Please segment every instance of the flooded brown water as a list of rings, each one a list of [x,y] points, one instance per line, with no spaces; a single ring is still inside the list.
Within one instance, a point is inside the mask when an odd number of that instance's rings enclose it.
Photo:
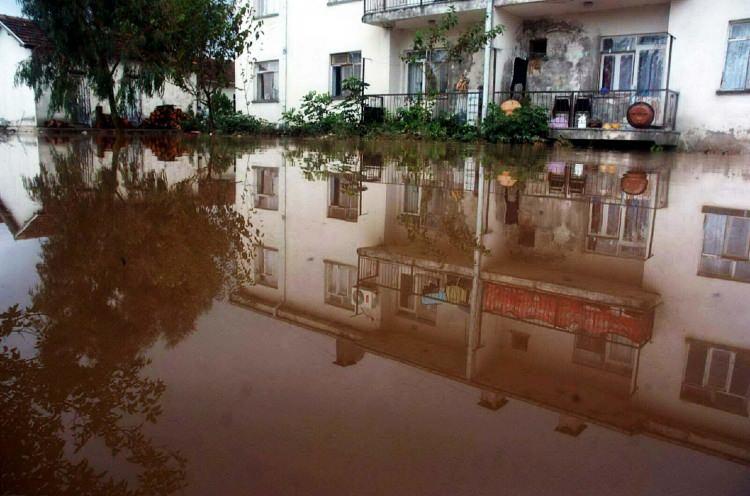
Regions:
[[[750,163],[746,157],[600,151],[539,147],[515,148],[418,142],[321,140],[295,141],[202,140],[172,135],[135,136],[120,145],[107,136],[0,136],[0,494],[385,494],[750,495],[750,333]]]

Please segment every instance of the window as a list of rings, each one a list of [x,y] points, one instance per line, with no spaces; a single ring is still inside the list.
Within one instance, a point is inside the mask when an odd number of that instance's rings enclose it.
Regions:
[[[596,336],[585,334],[576,335],[573,359],[574,363],[600,368],[624,375],[630,375],[633,369],[635,358],[635,349],[633,343],[625,337],[613,334],[602,336]]]
[[[279,64],[277,60],[272,61],[258,62],[255,67],[256,79],[256,89],[255,102],[277,102],[279,97],[278,92],[278,70]]]
[[[461,76],[458,65],[448,60],[448,54],[447,50],[439,49],[426,54],[420,53],[413,57],[414,60],[407,63],[407,92],[411,94],[417,94],[431,92],[442,93],[453,91],[455,85]]]
[[[428,323],[434,324],[436,321],[437,311],[437,307],[440,303],[439,299],[427,296],[421,296],[421,294],[434,295],[436,288],[439,291],[440,282],[424,274],[416,276],[412,274],[400,273],[399,279],[398,309],[403,314]],[[416,294],[420,291],[420,295]]]
[[[649,91],[662,89],[665,85],[668,61],[668,48],[670,40],[669,35],[665,33],[657,34],[633,35],[601,38],[600,89],[604,92],[637,89],[639,93],[648,95]]]
[[[276,249],[263,246],[259,246],[257,250],[257,281],[262,285],[274,288],[278,288],[278,252]]]
[[[325,280],[326,284],[325,303],[332,305],[353,310],[354,306],[352,303],[352,292],[357,283],[357,268],[353,266],[341,264],[333,262],[325,262]]]
[[[695,340],[688,340],[688,354],[681,394],[681,399],[738,414],[748,416],[748,399],[750,395],[750,350],[744,350],[712,344]]]
[[[402,209],[402,213],[409,215],[419,215],[420,211],[420,186],[413,184],[406,184],[404,187],[404,193]]]
[[[652,219],[655,211],[648,204],[648,200],[626,199],[623,204],[605,203],[595,197],[591,202],[589,227],[586,246],[587,250],[596,253],[626,257],[645,258],[649,256]]]
[[[278,210],[278,168],[264,167],[254,167],[256,179],[256,191],[254,207],[267,210]]]
[[[255,0],[256,17],[263,17],[278,14],[278,7],[277,0]]]
[[[725,209],[713,207],[704,207],[702,211],[706,214],[704,221],[704,239],[701,260],[698,274],[702,276],[721,278],[750,283],[750,211],[742,210]]]
[[[331,73],[331,96],[336,97],[346,96],[344,91],[343,84],[346,79],[353,77],[361,79],[362,75],[362,62],[361,51],[333,54],[330,57]]]
[[[329,194],[328,217],[354,222],[357,222],[359,211],[359,192],[356,184],[342,174],[332,174],[329,178]]]
[[[528,351],[529,334],[524,333],[515,331],[511,331],[511,345],[513,349],[521,351]]]
[[[534,58],[544,58],[547,54],[547,38],[542,38],[540,39],[534,39],[530,40],[529,45],[529,57],[533,59]]]
[[[725,64],[721,85],[721,89],[727,91],[750,90],[750,20],[731,22],[729,26],[729,34]]]

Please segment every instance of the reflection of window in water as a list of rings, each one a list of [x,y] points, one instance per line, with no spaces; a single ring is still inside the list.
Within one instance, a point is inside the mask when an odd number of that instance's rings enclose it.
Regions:
[[[627,375],[633,370],[635,356],[635,349],[632,342],[626,338],[612,333],[606,336],[596,336],[584,334],[576,335],[574,351],[574,362],[585,365],[597,367]]]
[[[348,309],[354,309],[352,302],[352,292],[357,283],[357,268],[353,266],[349,265],[326,261],[325,264],[325,277],[326,289],[325,302],[332,305]]]
[[[411,184],[406,184],[404,188],[404,195],[402,213],[413,215],[418,215],[420,212],[420,193],[421,189],[419,186]]]
[[[591,202],[589,226],[587,240],[587,250],[597,253],[627,257],[637,257],[644,258],[648,256],[648,248],[652,223],[653,209],[648,208],[648,200],[626,199],[624,205],[605,203],[595,197]]]
[[[704,223],[704,240],[700,265],[698,274],[703,276],[722,278],[745,282],[750,282],[750,212],[746,211],[708,207],[704,207],[703,211],[706,213]]]
[[[278,251],[274,248],[258,246],[257,267],[258,282],[263,285],[276,288],[278,284]]]
[[[256,192],[254,206],[257,208],[271,210],[278,210],[278,168],[264,167],[254,167],[256,183]]]
[[[400,276],[398,302],[398,308],[400,312],[429,323],[435,323],[436,319],[438,300],[430,298],[425,298],[415,293],[426,291],[430,291],[429,285],[436,285],[439,289],[439,283],[426,277],[415,277],[415,275],[402,273]],[[423,286],[420,291],[419,286]]]
[[[684,378],[681,393],[681,399],[738,414],[748,416],[748,400],[750,396],[750,350],[728,347],[690,339]]]
[[[328,217],[355,222],[357,221],[359,209],[359,192],[356,184],[349,180],[341,174],[334,174],[329,177],[329,194]]]

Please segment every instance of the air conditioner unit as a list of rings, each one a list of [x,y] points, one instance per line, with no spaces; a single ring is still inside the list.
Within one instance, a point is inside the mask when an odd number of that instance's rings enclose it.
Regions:
[[[359,287],[361,288],[353,287],[352,290],[352,304],[361,310],[372,310],[376,308],[378,303],[377,293],[374,289]]]

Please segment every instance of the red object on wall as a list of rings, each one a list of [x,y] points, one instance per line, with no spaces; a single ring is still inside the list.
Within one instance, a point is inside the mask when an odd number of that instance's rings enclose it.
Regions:
[[[493,314],[576,333],[583,333],[596,336],[603,336],[610,333],[623,336],[638,344],[645,344],[650,338],[653,325],[653,313],[632,311],[627,309],[588,302],[583,300],[500,284],[485,283],[484,310]]]

